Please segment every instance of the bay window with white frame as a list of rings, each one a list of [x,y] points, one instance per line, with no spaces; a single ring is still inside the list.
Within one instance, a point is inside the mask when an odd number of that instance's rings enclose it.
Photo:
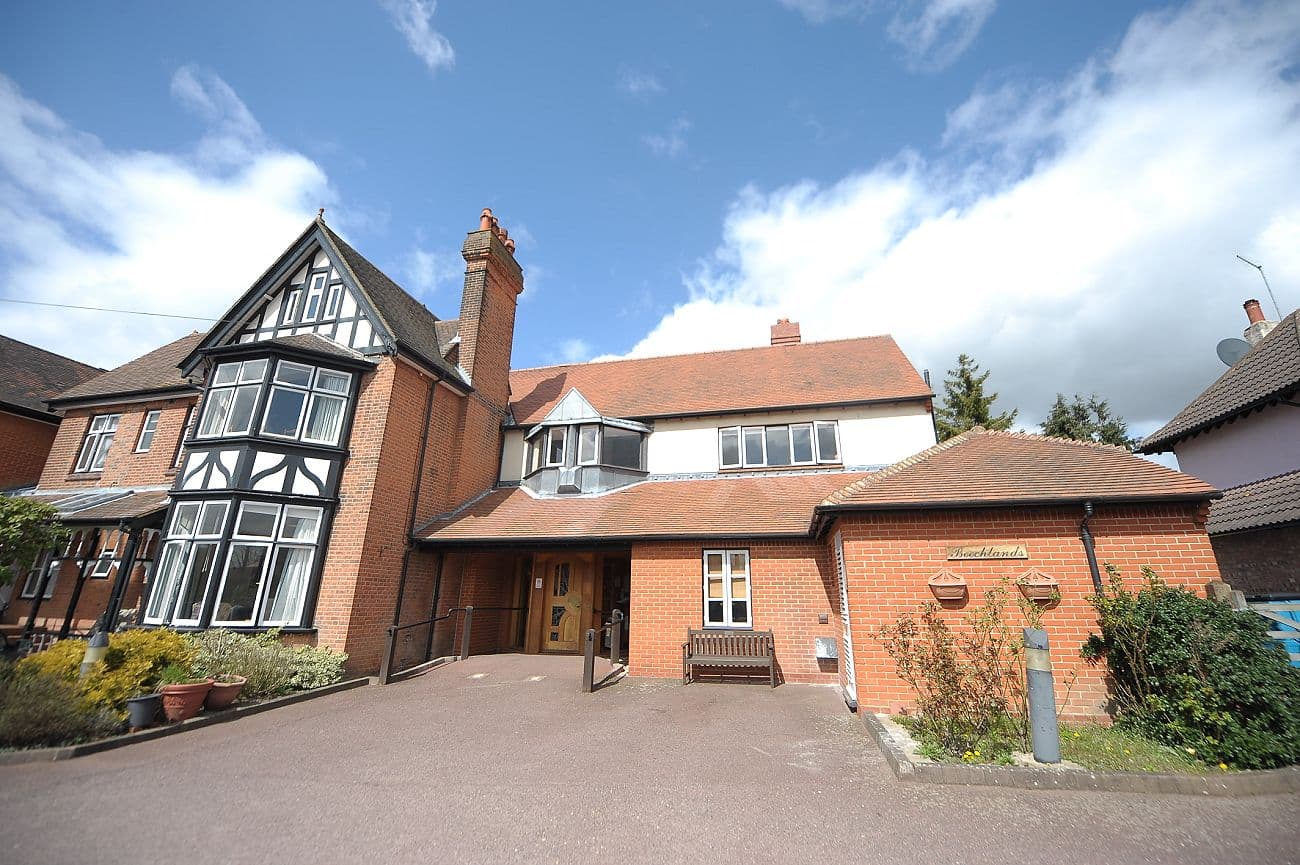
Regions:
[[[314,444],[337,445],[341,436],[351,382],[351,374],[280,359],[276,366],[262,420],[261,433],[268,437],[291,439]]]
[[[214,501],[186,501],[177,503],[173,508],[143,619],[146,624],[198,625],[219,550],[219,544],[231,503],[226,500]]]
[[[213,626],[300,626],[315,559],[323,514],[322,508],[265,502],[243,502],[240,507],[233,530],[212,621]]]
[[[212,375],[212,381],[205,399],[196,437],[200,439],[251,434],[254,413],[259,393],[266,374],[268,360],[259,359],[218,364]]]
[[[840,464],[841,459],[837,421],[817,421],[761,426],[736,426],[719,428],[719,465],[721,469],[796,467]]]
[[[751,596],[750,561],[748,549],[705,549],[703,553],[703,623],[706,628],[748,629],[753,627]]]

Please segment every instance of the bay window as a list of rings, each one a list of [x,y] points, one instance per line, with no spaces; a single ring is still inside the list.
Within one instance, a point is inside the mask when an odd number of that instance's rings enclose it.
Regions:
[[[301,624],[322,518],[321,508],[246,501],[241,506],[230,543],[212,624],[233,626],[293,626]]]
[[[311,443],[337,445],[341,434],[352,375],[288,361],[280,360],[277,365],[263,417],[261,431],[265,435],[280,438],[297,439]]]
[[[268,362],[264,359],[240,362],[222,363],[217,366],[204,404],[197,437],[204,438],[250,434],[254,410]]]
[[[155,580],[142,621],[149,624],[197,625],[201,618],[203,605],[212,576],[221,536],[231,503],[223,500],[202,502],[186,501],[174,506],[156,573]]]
[[[94,415],[89,425],[75,465],[75,472],[90,472],[102,470],[108,452],[115,437],[121,416],[120,414]]]
[[[703,550],[703,583],[704,613],[703,620],[705,627],[752,628],[749,551],[743,549],[723,550]]]
[[[811,421],[779,425],[723,427],[719,429],[719,464],[722,469],[761,467],[807,466],[822,464],[836,464],[840,462],[837,421]]]

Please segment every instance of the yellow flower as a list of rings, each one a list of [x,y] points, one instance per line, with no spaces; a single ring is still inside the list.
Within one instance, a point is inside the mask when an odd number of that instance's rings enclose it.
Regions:
[[[1219,765],[1219,768],[1224,771],[1227,771],[1229,767],[1226,763],[1221,762]]]
[[[1195,755],[1196,753],[1196,749],[1192,747],[1188,747],[1184,750],[1190,755]]]
[[[1081,737],[1079,736],[1081,735],[1079,731],[1074,731],[1073,734],[1073,738],[1077,739]]]
[[[981,752],[978,750],[976,750],[973,752],[975,756],[979,756]]]
[[[1125,747],[1124,752],[1127,755],[1131,755],[1131,750],[1126,748]]]

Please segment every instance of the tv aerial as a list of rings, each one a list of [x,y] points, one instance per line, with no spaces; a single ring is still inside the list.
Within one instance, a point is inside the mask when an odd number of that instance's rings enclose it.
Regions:
[[[1282,317],[1279,306],[1264,273],[1263,266],[1243,257],[1237,253],[1236,258],[1256,269],[1259,273],[1265,285],[1278,317],[1280,321]]]
[[[1249,352],[1251,347],[1245,340],[1237,338],[1226,338],[1217,343],[1216,352],[1220,360],[1226,365],[1231,367]]]

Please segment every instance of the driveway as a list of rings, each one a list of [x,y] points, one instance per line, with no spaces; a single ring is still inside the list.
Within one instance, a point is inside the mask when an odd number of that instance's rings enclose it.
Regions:
[[[1223,800],[1193,797],[942,787],[897,782],[859,724],[831,689],[811,686],[691,685],[662,680],[625,680],[590,696],[577,692],[581,659],[531,656],[472,657],[397,685],[358,689],[236,721],[63,763],[0,768],[0,862],[369,863],[469,863],[866,862],[1237,863],[1295,862],[1300,854],[1300,796]]]

